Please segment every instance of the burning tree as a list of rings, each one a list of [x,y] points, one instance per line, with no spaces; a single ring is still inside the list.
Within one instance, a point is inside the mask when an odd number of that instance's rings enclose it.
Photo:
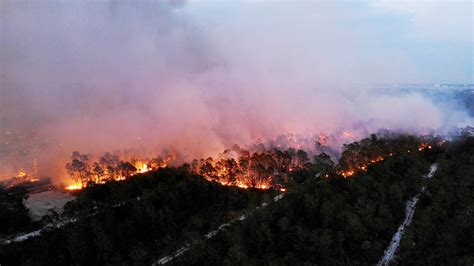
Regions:
[[[92,174],[95,178],[95,182],[98,183],[99,183],[103,180],[105,176],[105,172],[101,165],[99,163],[95,162],[94,162],[92,166]]]
[[[90,180],[91,175],[92,177],[92,173],[90,170],[89,159],[89,155],[85,154],[81,154],[75,150],[71,157],[71,162],[66,164],[66,169],[70,177],[73,179],[76,186],[85,186]]]
[[[301,181],[306,176],[296,177],[306,170],[310,170],[319,174],[324,173],[326,177],[335,172],[347,178],[361,171],[366,171],[369,166],[391,156],[404,153],[417,152],[432,148],[440,142],[432,138],[424,139],[403,135],[388,135],[381,137],[374,134],[370,137],[343,146],[343,151],[339,161],[339,165],[335,168],[330,156],[325,153],[315,154],[315,150],[320,149],[323,145],[320,141],[326,141],[330,137],[325,136],[314,139],[300,139],[291,135],[279,138],[278,146],[285,146],[308,147],[312,144],[315,148],[311,151],[291,148],[282,149],[261,143],[243,148],[237,145],[225,150],[215,159],[209,156],[207,159],[193,160],[189,168],[193,172],[203,176],[206,180],[218,182],[223,185],[237,186],[242,188],[279,189],[285,188],[290,179],[295,182]],[[123,180],[134,175],[165,167],[174,156],[147,158],[130,156],[131,152],[124,152],[120,158],[117,154],[106,153],[97,161],[93,161],[91,155],[74,152],[71,157],[71,162],[66,165],[67,170],[75,185],[73,188],[81,188],[89,184],[99,184],[114,180]],[[347,131],[341,137],[352,136]],[[269,145],[275,145],[272,141]]]
[[[110,152],[106,152],[100,159],[100,164],[105,171],[106,175],[104,177],[105,179],[103,180],[104,182],[117,179],[117,167],[119,163],[119,157],[116,155],[111,154]]]
[[[199,160],[193,160],[191,167],[193,171],[203,176],[210,181],[215,181],[224,185],[230,185],[245,188],[251,187],[262,189],[274,188],[279,189],[283,188],[288,180],[288,175],[292,170],[304,168],[306,163],[310,162],[308,153],[302,150],[296,150],[291,148],[283,151],[276,148],[267,148],[262,143],[261,145],[253,146],[256,150],[252,152],[235,145],[230,149],[225,150],[215,161],[212,157]]]
[[[134,158],[129,161],[120,159],[118,155],[107,152],[97,161],[93,161],[91,154],[81,154],[75,150],[71,157],[71,162],[66,164],[66,169],[74,184],[67,187],[68,190],[80,189],[90,184],[102,184],[111,181],[116,181],[123,180],[136,174],[143,173],[156,169],[162,168],[167,166],[168,161],[169,161],[175,157],[171,156],[164,158],[160,156],[150,159],[141,159]]]
[[[135,166],[128,162],[120,161],[118,165],[117,166],[117,171],[119,175],[120,179],[131,176],[133,174],[137,172],[137,168],[135,168]]]

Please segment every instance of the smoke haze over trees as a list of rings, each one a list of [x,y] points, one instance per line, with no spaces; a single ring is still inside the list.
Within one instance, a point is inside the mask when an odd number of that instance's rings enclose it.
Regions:
[[[330,2],[300,3],[283,2],[270,5],[258,2],[242,2],[215,4],[197,1],[89,2],[67,2],[1,1],[0,6],[0,131],[1,141],[0,164],[9,166],[38,157],[41,175],[65,173],[64,167],[72,151],[99,153],[132,147],[145,151],[178,150],[185,160],[211,156],[234,144],[253,143],[257,138],[267,140],[286,133],[308,134],[349,129],[364,134],[382,128],[407,131],[413,133],[435,130],[440,133],[454,126],[469,124],[470,120],[461,106],[450,104],[441,106],[418,92],[388,94],[374,93],[374,83],[427,82],[457,82],[472,83],[472,75],[464,70],[470,53],[469,41],[456,32],[449,35],[456,54],[455,59],[448,61],[442,56],[435,56],[441,47],[433,46],[432,67],[426,71],[416,63],[423,46],[409,34],[411,20],[405,20],[406,28],[392,29],[393,39],[381,43],[373,41],[386,32],[384,27],[368,27],[363,25],[387,17],[387,8],[373,7],[367,11],[355,3]],[[459,13],[450,20],[463,29],[469,27],[466,12]],[[438,64],[449,70],[443,80],[430,73]],[[390,13],[387,20],[403,19],[403,15]],[[464,10],[463,2],[452,6],[456,11]],[[1,170],[12,173],[18,169]]]

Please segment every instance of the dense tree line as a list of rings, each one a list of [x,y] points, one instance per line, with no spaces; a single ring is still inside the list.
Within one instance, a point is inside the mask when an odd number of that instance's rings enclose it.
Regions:
[[[386,138],[375,135],[345,146],[338,166],[324,153],[315,156],[295,149],[282,150],[263,147],[251,152],[236,146],[220,155],[216,160],[201,160],[175,168],[164,168],[138,175],[120,182],[89,182],[87,188],[77,192],[78,199],[67,204],[62,219],[77,219],[77,222],[46,231],[40,236],[23,242],[0,246],[0,265],[47,265],[146,264],[168,254],[188,242],[200,238],[209,231],[272,198],[277,192],[273,190],[240,189],[234,186],[221,186],[224,167],[226,177],[249,175],[258,182],[259,178],[272,174],[277,184],[285,184],[289,191],[282,200],[260,211],[192,250],[176,263],[205,264],[298,264],[307,263],[330,264],[370,264],[378,260],[404,216],[404,204],[407,199],[417,193],[428,165],[445,152],[436,139],[427,140],[408,136],[390,136]],[[343,178],[337,171],[364,164],[374,156],[389,153],[394,154],[367,166],[350,178]],[[72,158],[84,163],[90,173],[93,165],[88,155],[74,153]],[[420,144],[432,146],[432,149],[420,149]],[[44,222],[59,219],[52,216],[45,218]],[[116,163],[118,158],[108,158]]]
[[[286,150],[282,150],[275,148],[271,148],[259,147],[253,150],[243,149],[235,144],[231,149],[227,149],[215,159],[211,157],[199,160],[193,160],[191,167],[193,171],[203,176],[210,181],[215,181],[221,184],[228,185],[238,186],[246,188],[251,187],[265,189],[272,188],[277,189],[286,188],[290,180],[289,176],[291,172],[310,167],[315,163],[320,164],[326,163],[328,165],[332,166],[332,162],[327,154],[314,155],[311,159],[306,151],[290,148]]]
[[[368,171],[347,179],[336,176],[332,178],[310,178],[287,194],[284,199],[257,213],[243,222],[220,234],[180,258],[177,264],[218,264],[222,263],[246,265],[263,264],[279,264],[300,265],[305,263],[330,265],[345,264],[359,265],[376,263],[391,239],[392,235],[404,217],[404,206],[407,199],[417,193],[421,178],[430,164],[417,153],[413,153],[391,157],[380,163],[369,167]]]
[[[474,265],[474,137],[469,137],[452,143],[440,159],[437,173],[431,180],[427,181],[427,188],[420,201],[411,226],[409,227],[406,235],[402,240],[398,260],[401,265],[408,264],[453,265]]]
[[[361,171],[366,171],[369,165],[376,163],[390,157],[402,154],[419,153],[421,152],[433,158],[442,151],[444,142],[441,138],[432,136],[422,138],[410,135],[402,135],[388,132],[384,132],[379,134],[373,134],[368,138],[363,139],[359,141],[344,145],[342,154],[339,160],[338,171],[340,173],[344,173],[343,176],[350,176]]]
[[[152,259],[175,249],[188,240],[200,236],[220,224],[237,216],[238,212],[258,205],[266,197],[271,198],[271,192],[238,189],[234,187],[222,187],[190,172],[188,166],[177,168],[168,168],[140,175],[121,182],[113,182],[89,187],[78,193],[78,199],[66,205],[64,219],[75,218],[77,222],[43,232],[41,236],[19,243],[0,246],[0,265],[66,265],[129,264],[133,263],[141,265],[150,263]],[[93,212],[97,214],[88,217]]]
[[[211,157],[199,160],[194,160],[191,165],[192,170],[209,180],[218,182],[225,185],[231,185],[243,187],[270,188],[278,189],[287,187],[290,182],[294,181],[289,178],[291,173],[298,170],[310,168],[315,165],[322,166],[333,166],[331,159],[325,152],[316,155],[301,149],[288,148],[281,149],[261,144],[245,149],[235,145],[230,149],[226,150],[215,159]],[[388,157],[400,154],[422,152],[426,149],[438,149],[441,143],[440,139],[433,137],[421,139],[415,136],[395,134],[387,132],[379,134],[372,134],[370,138],[366,138],[343,146],[343,151],[339,163],[337,172],[346,177],[350,176],[360,171],[366,171],[369,165],[376,163]],[[278,146],[287,147],[283,144],[288,142],[296,146],[310,146],[310,139],[301,139],[302,145],[297,145],[297,139],[279,137],[274,144]],[[312,151],[317,150],[322,144],[318,141],[313,143]]]
[[[118,180],[122,180],[131,176],[137,173],[158,169],[167,166],[167,162],[173,158],[171,156],[148,158],[141,159],[135,158],[128,160],[120,157],[119,155],[108,152],[96,160],[91,154],[82,154],[77,151],[74,151],[71,156],[71,161],[65,165],[67,172],[76,185],[80,187],[85,187],[94,184],[102,184],[111,181]]]

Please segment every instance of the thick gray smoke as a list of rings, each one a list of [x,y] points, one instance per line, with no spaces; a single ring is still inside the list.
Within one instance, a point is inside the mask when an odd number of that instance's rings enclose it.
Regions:
[[[14,172],[37,157],[42,175],[56,174],[62,170],[69,154],[74,150],[96,153],[133,147],[153,152],[165,149],[178,151],[187,159],[212,155],[235,143],[249,143],[257,139],[269,139],[284,133],[330,133],[336,130],[355,129],[365,133],[382,128],[419,132],[427,130],[445,130],[469,118],[460,110],[441,108],[417,92],[393,95],[374,94],[371,86],[359,85],[380,82],[399,82],[410,69],[403,56],[389,60],[376,53],[372,55],[361,43],[361,38],[370,37],[352,30],[346,18],[352,15],[339,11],[342,4],[319,3],[317,10],[293,2],[240,4],[199,3],[179,1],[126,2],[122,1],[0,1],[0,133],[1,137],[0,174]],[[220,13],[209,17],[201,11]],[[224,18],[231,13],[238,13],[231,19]]]

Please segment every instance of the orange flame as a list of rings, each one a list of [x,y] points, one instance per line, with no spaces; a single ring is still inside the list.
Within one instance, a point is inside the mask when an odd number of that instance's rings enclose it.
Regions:
[[[144,173],[149,172],[156,169],[151,167],[149,163],[139,161],[134,164],[134,165],[136,169],[135,173],[134,173],[129,176],[117,176],[112,180],[117,181],[121,181],[125,180],[129,177],[135,176],[135,175]],[[86,185],[81,183],[75,183],[65,187],[65,189],[71,191],[83,189]],[[170,157],[166,159],[156,168],[166,168],[167,166],[167,162],[173,159]],[[94,183],[99,184],[103,184],[107,183],[107,180],[99,180],[94,182]]]
[[[79,190],[83,188],[82,185],[72,184],[73,185],[66,186],[65,189],[68,190],[72,191],[77,190]]]
[[[422,151],[426,149],[432,149],[432,146],[426,143],[423,143],[419,145],[418,150],[418,151]]]
[[[136,170],[137,168],[137,173],[145,173],[151,170],[152,170],[148,165],[147,163],[142,162],[138,162],[135,164]]]
[[[369,159],[367,163],[362,163],[359,165],[351,165],[348,170],[342,170],[337,173],[345,177],[349,177],[354,175],[355,174],[359,171],[367,171],[369,165],[371,165],[384,160],[388,157],[390,157],[394,155],[394,153],[392,152],[386,155],[378,156],[377,156],[373,158]],[[418,151],[422,151],[426,149],[432,149],[431,145],[427,143],[423,143],[418,146]],[[408,150],[406,151],[409,153],[412,151]]]
[[[22,170],[20,170],[17,175],[19,178],[22,178],[27,176],[26,172],[25,172]]]

